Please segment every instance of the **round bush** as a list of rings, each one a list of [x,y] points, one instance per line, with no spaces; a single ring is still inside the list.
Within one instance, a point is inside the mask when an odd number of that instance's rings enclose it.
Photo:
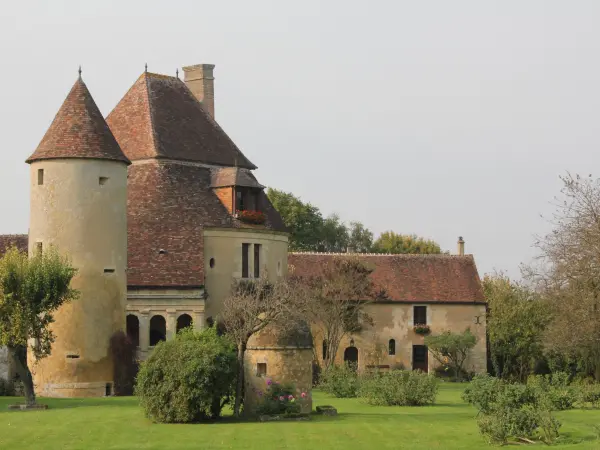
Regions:
[[[236,373],[236,356],[234,347],[227,338],[218,336],[214,328],[208,328],[199,333],[188,330],[181,331],[173,340],[159,343],[150,356],[141,366],[138,374],[135,392],[147,416],[156,422],[171,423],[182,423],[195,422],[210,418],[218,417],[223,407],[233,395]]]

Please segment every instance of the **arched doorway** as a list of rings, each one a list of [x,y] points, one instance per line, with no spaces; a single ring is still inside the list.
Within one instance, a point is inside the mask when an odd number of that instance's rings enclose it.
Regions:
[[[128,314],[126,318],[126,333],[128,337],[135,346],[139,348],[139,321],[138,317],[132,314]]]
[[[177,333],[183,329],[186,328],[191,327],[193,323],[192,317],[187,314],[183,314],[178,317],[177,321],[176,330]]]
[[[344,352],[344,362],[350,366],[355,368],[356,370],[358,367],[358,350],[356,347],[352,346],[351,347],[347,347]]]
[[[155,346],[161,341],[166,341],[166,321],[164,317],[160,315],[156,315],[151,318],[150,323],[150,346]]]

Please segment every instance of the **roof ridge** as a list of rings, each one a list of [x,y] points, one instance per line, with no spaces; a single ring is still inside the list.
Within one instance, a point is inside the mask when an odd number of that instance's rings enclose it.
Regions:
[[[159,156],[159,149],[157,143],[157,137],[154,122],[154,113],[151,99],[150,98],[150,89],[148,73],[146,71],[143,75],[146,87],[146,94],[148,107],[148,111],[150,120],[150,125],[152,137],[152,144],[156,158]]]
[[[351,252],[347,253],[337,252],[324,252],[308,251],[304,252],[292,251],[287,254],[296,255],[318,255],[341,256],[377,256],[384,257],[388,256],[393,257],[408,257],[415,258],[419,257],[442,258],[456,258],[473,257],[472,254],[459,255],[447,254],[443,253],[435,254],[402,253],[369,253]]]

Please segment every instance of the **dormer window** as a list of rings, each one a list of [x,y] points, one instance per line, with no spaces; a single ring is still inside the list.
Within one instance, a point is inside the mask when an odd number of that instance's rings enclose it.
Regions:
[[[235,207],[236,211],[260,211],[259,203],[258,198],[259,191],[258,189],[243,187],[236,187]]]

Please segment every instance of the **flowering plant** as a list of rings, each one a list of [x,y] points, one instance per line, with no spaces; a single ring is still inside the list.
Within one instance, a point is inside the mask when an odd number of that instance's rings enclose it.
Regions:
[[[301,409],[301,403],[303,399],[307,398],[307,393],[303,392],[298,396],[294,395],[296,389],[292,386],[286,385],[282,385],[268,378],[266,381],[267,386],[265,392],[257,391],[258,395],[264,398],[257,408],[256,412],[260,415],[292,415],[300,413]]]
[[[425,324],[416,324],[413,329],[416,334],[423,335],[428,335],[430,332],[430,326]]]
[[[242,221],[247,223],[258,224],[265,224],[266,217],[264,213],[260,211],[248,210],[238,210],[237,213],[237,218]]]

